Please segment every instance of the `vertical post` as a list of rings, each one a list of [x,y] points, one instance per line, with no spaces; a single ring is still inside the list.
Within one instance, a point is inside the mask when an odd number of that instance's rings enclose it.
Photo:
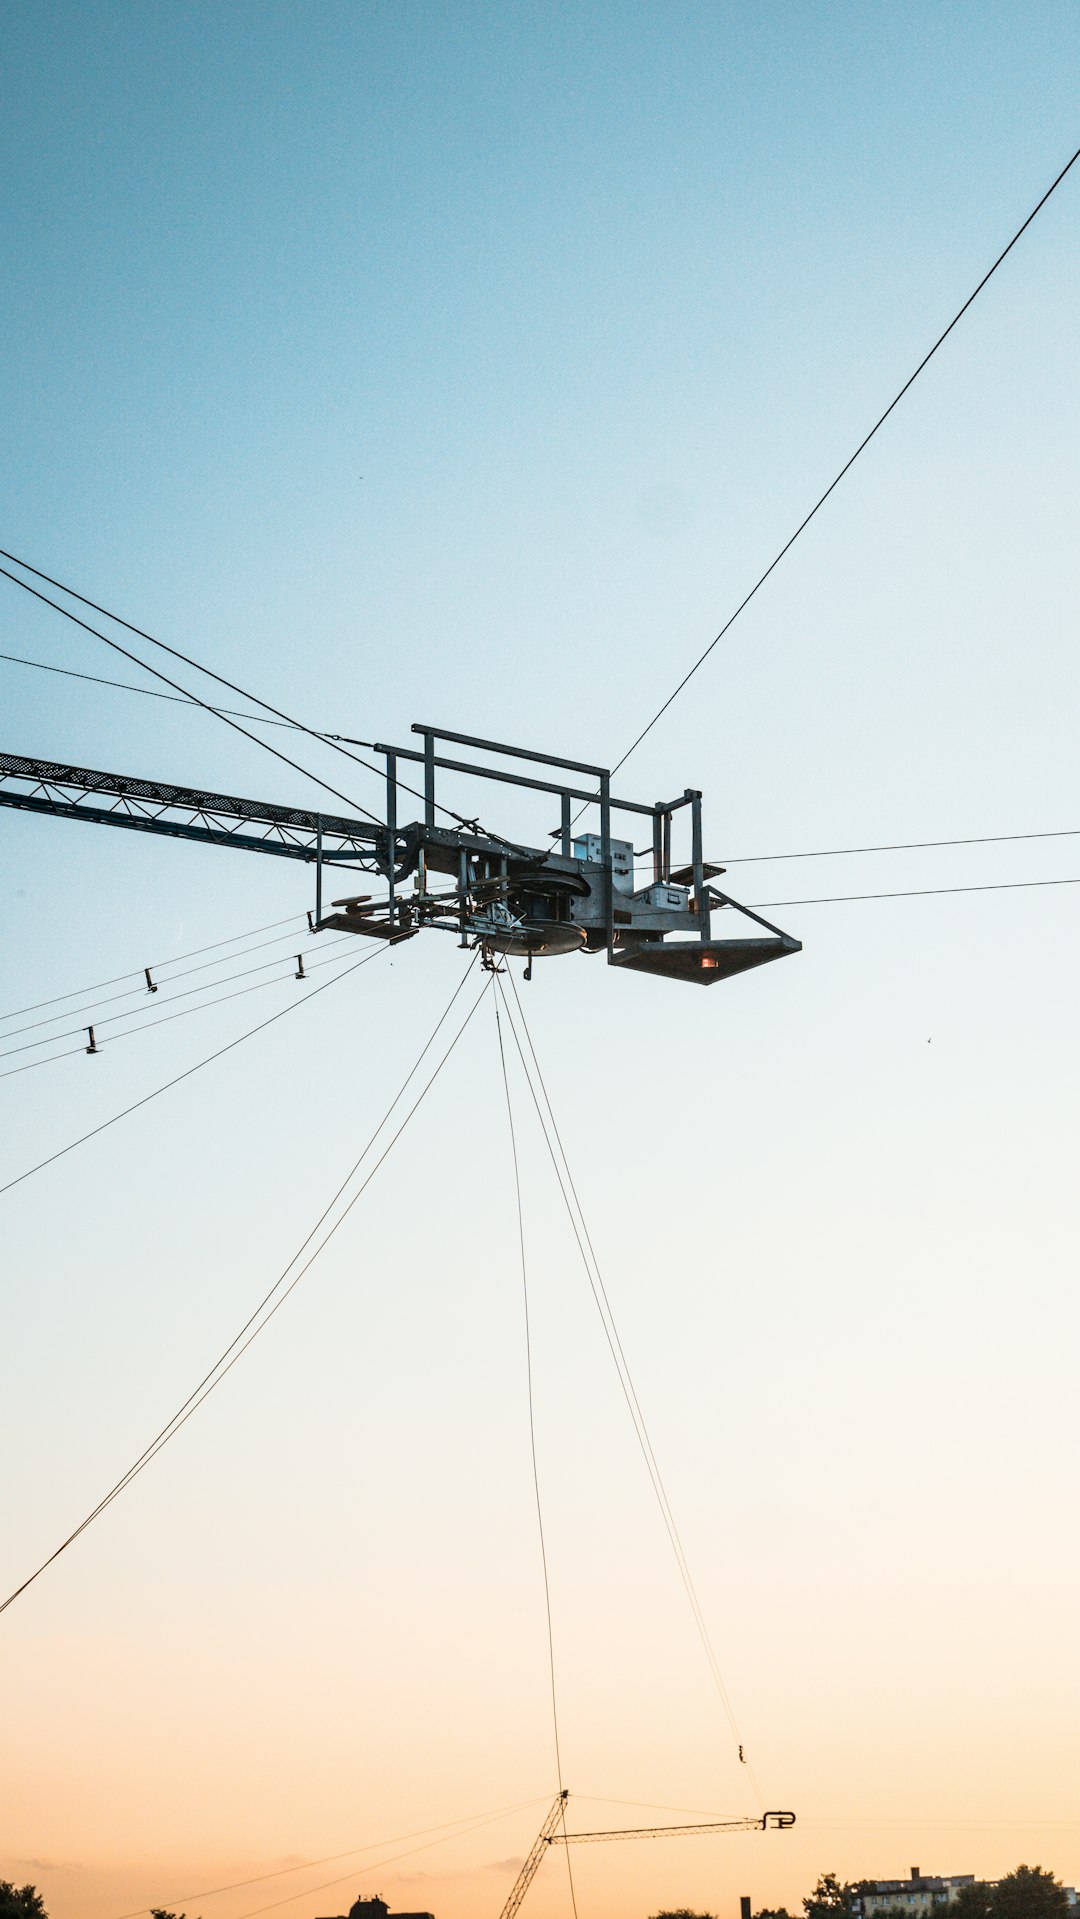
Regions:
[[[429,731],[424,734],[425,819],[425,824],[435,825],[435,792],[434,735]]]
[[[322,817],[320,812],[316,817],[316,902],[315,921],[316,931],[321,927],[322,919]]]
[[[658,802],[654,808],[652,819],[652,850],[653,882],[658,883],[664,878],[663,865],[663,856],[662,803]]]
[[[397,823],[396,819],[397,805],[396,780],[396,754],[388,750],[386,757],[386,811],[388,866],[388,906],[390,923],[394,923],[396,900],[395,891],[396,839]]]
[[[691,793],[693,883],[701,940],[707,941],[710,934],[710,915],[704,880],[702,842],[701,791]]]
[[[469,879],[468,855],[464,847],[459,852],[459,882],[458,886],[460,903],[459,926],[459,947],[468,948],[468,901]]]
[[[564,792],[561,796],[561,849],[563,857],[570,858],[572,853],[571,828],[571,805],[569,793]]]
[[[672,816],[670,808],[666,808],[663,813],[662,834],[662,869],[660,877],[665,883],[670,879],[671,865]]]
[[[612,958],[614,941],[614,895],[610,825],[610,773],[604,772],[600,777],[601,856],[606,875],[606,934],[609,964]]]

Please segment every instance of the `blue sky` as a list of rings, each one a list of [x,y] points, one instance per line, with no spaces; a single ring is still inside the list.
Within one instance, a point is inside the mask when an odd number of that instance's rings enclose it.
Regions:
[[[414,719],[614,761],[742,597],[1076,146],[1077,22],[1073,6],[59,6],[4,9],[0,543],[319,727],[403,741]],[[528,1007],[757,1771],[808,1823],[786,1854],[735,1855],[760,1897],[793,1900],[820,1868],[891,1871],[928,1852],[927,1813],[954,1820],[942,1869],[998,1871],[1035,1852],[1076,1882],[1076,1838],[971,1836],[973,1821],[1072,1815],[1060,1792],[1075,1750],[1073,1635],[1075,889],[782,911],[804,955],[704,995],[574,962],[537,972]],[[363,1210],[204,1415],[28,1600],[6,1614],[16,1856],[77,1863],[42,1880],[56,1911],[86,1919],[350,1841],[359,1791],[378,1835],[548,1791],[551,1772],[501,1094],[488,1014]],[[1078,182],[1071,176],[810,531],[619,778],[634,798],[701,785],[714,856],[1075,827]],[[457,978],[452,948],[419,941],[5,1198],[3,1589],[95,1500],[231,1335],[348,1166]],[[535,1141],[523,1149],[538,1282],[538,1400],[571,1780],[580,1791],[740,1810],[731,1761]],[[280,864],[4,813],[2,1005],[12,1008],[306,909],[308,877]],[[203,715],[1,663],[5,749],[286,800],[320,790]],[[2,1083],[13,1171],[129,1102],[281,1003],[276,991]],[[752,901],[1074,874],[1069,841],[730,869]],[[596,1880],[593,1910],[735,1896],[724,1854],[686,1852]],[[138,672],[3,582],[2,651],[127,680]],[[425,1890],[441,1919],[493,1900],[487,1841]],[[313,747],[295,755],[367,805],[375,783]],[[528,1846],[533,1813],[489,1848],[501,1860]]]

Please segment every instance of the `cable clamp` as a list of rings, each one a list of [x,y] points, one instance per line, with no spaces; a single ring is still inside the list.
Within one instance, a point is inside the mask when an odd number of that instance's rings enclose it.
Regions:
[[[89,1038],[89,1044],[84,1050],[89,1054],[96,1054],[101,1050],[98,1046],[96,1040],[94,1026],[90,1025],[86,1028]]]

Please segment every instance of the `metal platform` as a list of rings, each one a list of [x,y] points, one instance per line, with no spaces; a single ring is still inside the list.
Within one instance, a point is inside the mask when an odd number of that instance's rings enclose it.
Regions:
[[[775,939],[752,938],[717,941],[677,941],[652,942],[616,948],[610,959],[613,965],[664,977],[709,985],[801,951],[801,943],[787,935]]]
[[[609,768],[426,725],[414,725],[419,746],[369,745],[383,760],[384,818],[359,819],[0,752],[0,805],[311,863],[315,869],[314,930],[333,929],[395,943],[437,929],[491,958],[519,956],[528,962],[578,951],[606,954],[610,965],[707,986],[801,950],[800,942],[711,884],[724,870],[703,858],[702,793],[695,788],[653,803],[614,796]],[[538,796],[543,809],[527,845],[489,829],[447,803],[436,784],[447,776],[468,780]],[[336,911],[323,915],[323,880],[344,870],[361,873],[387,890],[335,900]],[[715,940],[711,917],[731,910],[760,928],[762,936]],[[422,816],[400,824],[403,793],[421,801]],[[675,838],[683,840],[681,864],[673,858]]]

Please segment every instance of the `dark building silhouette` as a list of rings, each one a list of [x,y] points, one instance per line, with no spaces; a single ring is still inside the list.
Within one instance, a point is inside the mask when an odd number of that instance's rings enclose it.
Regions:
[[[367,1898],[359,1896],[346,1915],[335,1915],[332,1919],[434,1919],[430,1913],[391,1914],[388,1905],[378,1896]]]

